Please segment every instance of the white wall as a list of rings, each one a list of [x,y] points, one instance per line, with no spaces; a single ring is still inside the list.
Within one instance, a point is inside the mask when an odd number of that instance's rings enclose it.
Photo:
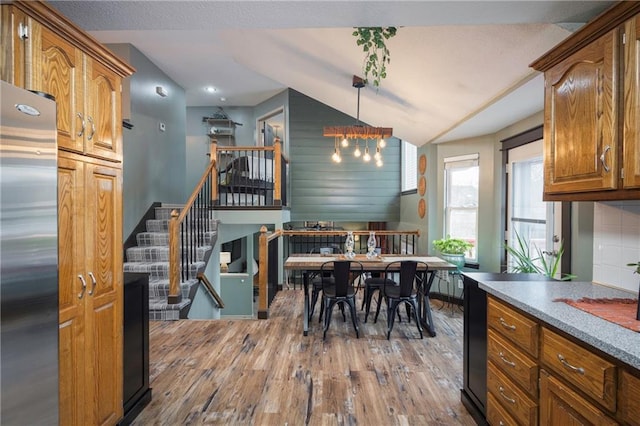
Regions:
[[[604,202],[595,203],[594,210],[593,270],[593,281],[629,290],[637,294],[640,284],[640,275],[632,273],[635,268],[624,266],[628,263],[640,261],[640,200],[632,201]]]

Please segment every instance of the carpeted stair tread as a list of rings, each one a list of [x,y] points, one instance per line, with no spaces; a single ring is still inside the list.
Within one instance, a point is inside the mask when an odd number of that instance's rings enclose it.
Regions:
[[[126,262],[169,262],[169,253],[170,251],[168,246],[138,246],[127,249],[126,254]],[[202,261],[210,250],[212,250],[212,246],[200,246],[196,248],[197,261]]]
[[[169,236],[168,232],[151,232],[147,231],[136,234],[136,239],[137,245],[141,247],[156,246],[168,246],[169,242]],[[205,244],[213,246],[217,240],[217,231],[211,231],[205,234]],[[188,233],[187,235],[187,240],[190,240]],[[180,243],[181,245],[182,238],[180,238]]]
[[[187,230],[194,224],[201,230],[203,226],[209,230],[197,241],[190,232],[180,233],[179,246],[185,250],[191,250],[190,244],[196,244],[195,251],[196,260],[188,265],[188,279],[180,284],[181,302],[176,304],[168,304],[167,299],[169,292],[169,239],[168,228],[172,210],[180,211],[182,206],[172,205],[164,205],[155,209],[155,218],[145,221],[146,230],[137,234],[136,239],[137,246],[131,247],[126,250],[124,268],[124,272],[140,272],[149,274],[149,320],[176,320],[187,317],[188,311],[199,282],[197,278],[198,273],[203,271],[206,267],[206,262],[217,240],[218,220],[210,217],[211,211],[198,211],[186,220]]]
[[[168,277],[169,273],[169,262],[126,262],[124,265],[124,272],[133,272],[148,273],[151,278]],[[205,262],[197,262],[189,264],[189,278],[196,278],[198,273],[203,271],[206,265]]]

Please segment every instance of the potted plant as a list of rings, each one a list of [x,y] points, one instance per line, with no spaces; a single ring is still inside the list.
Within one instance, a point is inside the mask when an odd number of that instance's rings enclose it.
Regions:
[[[449,235],[445,238],[433,241],[434,248],[439,252],[441,257],[448,262],[456,265],[459,269],[463,267],[465,262],[465,253],[474,246],[472,244],[465,240],[458,238],[453,238]]]
[[[394,27],[356,27],[352,34],[356,39],[357,46],[362,46],[365,56],[363,68],[365,82],[369,82],[369,75],[373,80],[372,82],[375,87],[379,87],[381,80],[386,77],[386,64],[390,63],[390,52],[384,41],[396,35],[397,29]]]
[[[529,246],[523,238],[515,231],[516,244],[512,246],[508,245],[505,246],[506,251],[512,256],[513,262],[509,267],[509,272],[522,273],[535,273],[543,275],[553,279],[557,273],[564,250],[561,241],[557,252],[553,256],[543,251],[539,248],[535,246],[535,253],[532,253]],[[575,278],[575,274],[568,274],[564,273],[558,280],[565,281]]]

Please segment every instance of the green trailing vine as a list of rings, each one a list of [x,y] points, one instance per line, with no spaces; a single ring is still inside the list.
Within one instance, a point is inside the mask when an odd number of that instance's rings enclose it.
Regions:
[[[363,67],[364,79],[368,84],[370,77],[374,86],[379,87],[381,80],[387,77],[386,65],[390,63],[390,52],[386,44],[386,40],[396,35],[397,30],[396,27],[357,27],[352,35],[356,37],[358,46],[362,46],[365,56]]]

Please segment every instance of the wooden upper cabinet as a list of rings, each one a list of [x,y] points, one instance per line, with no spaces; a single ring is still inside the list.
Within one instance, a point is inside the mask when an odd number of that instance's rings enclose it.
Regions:
[[[60,149],[114,162],[122,162],[122,132],[121,87],[122,78],[132,74],[134,70],[111,52],[45,3],[34,1],[16,1],[1,5],[1,23],[2,47],[0,51],[0,72],[2,79],[18,86],[47,93],[55,97],[57,104],[58,144]]]
[[[640,92],[640,14],[625,23],[624,32],[624,124],[623,146],[624,164],[623,188],[640,188]]]
[[[55,96],[58,107],[58,144],[60,148],[100,158],[117,161],[121,160],[122,152],[121,117],[120,99],[121,78],[106,67],[90,57],[55,33],[44,28],[38,41],[34,61],[42,71],[34,76],[34,88]]]
[[[58,147],[78,152],[83,152],[84,146],[84,110],[83,106],[84,92],[83,76],[84,56],[80,50],[65,42],[60,36],[46,29],[42,29],[40,39],[35,42],[34,63],[41,72],[33,75],[33,87],[37,90],[47,93],[55,97],[57,109]]]
[[[86,58],[86,85],[88,95],[86,99],[85,119],[87,123],[85,149],[87,153],[114,160],[122,157],[122,148],[121,87],[121,78],[96,61],[90,58]]]
[[[595,42],[582,49],[549,70],[545,72],[545,115],[544,138],[545,173],[545,193],[576,192],[615,189],[618,177],[617,156],[617,113],[616,102],[617,72],[617,30],[613,30]]]
[[[618,2],[530,65],[545,74],[544,166],[545,170],[544,199],[548,201],[590,201],[624,199],[640,199],[640,166],[639,133],[640,102],[638,92],[640,38],[638,34],[640,2]]]
[[[26,67],[25,66],[25,44],[28,39],[28,18],[26,14],[20,10],[12,6],[6,6],[1,8],[0,15],[0,36],[2,40],[0,55],[0,78],[16,86],[25,88]]]

